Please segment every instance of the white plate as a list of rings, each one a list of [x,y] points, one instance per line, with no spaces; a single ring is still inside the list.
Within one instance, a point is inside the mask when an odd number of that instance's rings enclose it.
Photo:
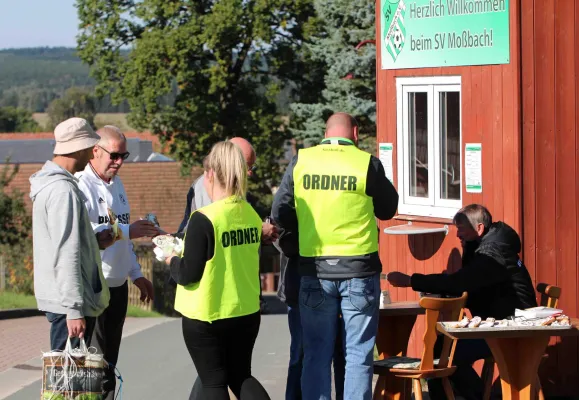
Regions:
[[[462,332],[485,331],[504,331],[527,330],[564,330],[574,328],[570,325],[566,326],[539,326],[519,325],[511,324],[513,325],[503,326],[484,327],[470,328],[456,328],[450,327],[458,322],[441,322],[447,332]],[[508,321],[511,323],[513,321]]]

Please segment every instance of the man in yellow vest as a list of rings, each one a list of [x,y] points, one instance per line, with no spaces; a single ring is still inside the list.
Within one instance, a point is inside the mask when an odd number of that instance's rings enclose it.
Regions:
[[[386,176],[381,162],[375,157],[357,148],[358,128],[355,119],[348,114],[338,113],[331,116],[326,123],[325,138],[320,145],[300,151],[290,164],[276,193],[271,215],[282,229],[298,232],[300,260],[298,269],[301,276],[299,301],[303,335],[304,357],[301,385],[303,400],[331,399],[331,378],[330,369],[337,330],[342,330],[346,357],[346,369],[343,398],[350,400],[370,400],[372,396],[373,351],[377,329],[380,291],[379,277],[382,267],[378,254],[378,233],[375,217],[381,220],[391,219],[395,214],[398,202],[398,194]],[[338,322],[340,312],[343,318]]]

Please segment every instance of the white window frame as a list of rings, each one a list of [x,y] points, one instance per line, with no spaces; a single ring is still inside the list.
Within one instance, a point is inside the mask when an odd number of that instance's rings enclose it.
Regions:
[[[396,77],[397,115],[397,162],[399,202],[398,211],[399,215],[423,216],[441,218],[452,218],[462,206],[462,183],[463,179],[462,156],[462,107],[461,76],[438,76],[434,77]],[[440,113],[439,92],[459,92],[460,98],[460,137],[459,141],[460,167],[460,186],[461,200],[440,199],[440,171],[441,167],[440,150]],[[427,93],[428,120],[428,177],[429,198],[410,196],[410,165],[408,161],[409,153],[409,117],[408,94],[414,92]]]

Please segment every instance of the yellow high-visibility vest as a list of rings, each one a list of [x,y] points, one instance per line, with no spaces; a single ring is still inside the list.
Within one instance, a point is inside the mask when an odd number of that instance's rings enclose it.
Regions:
[[[259,299],[260,290],[259,269],[259,248],[261,240],[261,220],[251,205],[244,200],[236,197],[228,197],[194,211],[203,213],[212,223],[215,236],[214,257],[207,261],[201,280],[196,283],[186,286],[178,285],[175,302],[175,309],[185,317],[210,322],[217,320],[248,315],[258,312],[260,308]]]
[[[353,145],[324,144],[300,150],[293,172],[295,204],[298,222],[300,255],[306,257],[355,256],[373,253],[378,250],[378,239],[372,198],[366,194],[366,182],[370,161],[370,154],[359,149]]]

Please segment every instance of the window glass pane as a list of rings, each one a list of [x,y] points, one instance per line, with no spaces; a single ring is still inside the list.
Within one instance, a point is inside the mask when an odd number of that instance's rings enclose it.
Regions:
[[[440,152],[441,168],[440,185],[441,191],[440,195],[441,199],[460,200],[461,198],[460,184],[461,180],[460,170],[460,92],[440,92],[439,96],[440,106]]]
[[[409,94],[408,102],[409,104],[409,167],[410,172],[409,181],[410,196],[427,198],[429,189],[428,184],[428,127],[427,123],[428,119],[427,110],[427,92],[414,92]]]

